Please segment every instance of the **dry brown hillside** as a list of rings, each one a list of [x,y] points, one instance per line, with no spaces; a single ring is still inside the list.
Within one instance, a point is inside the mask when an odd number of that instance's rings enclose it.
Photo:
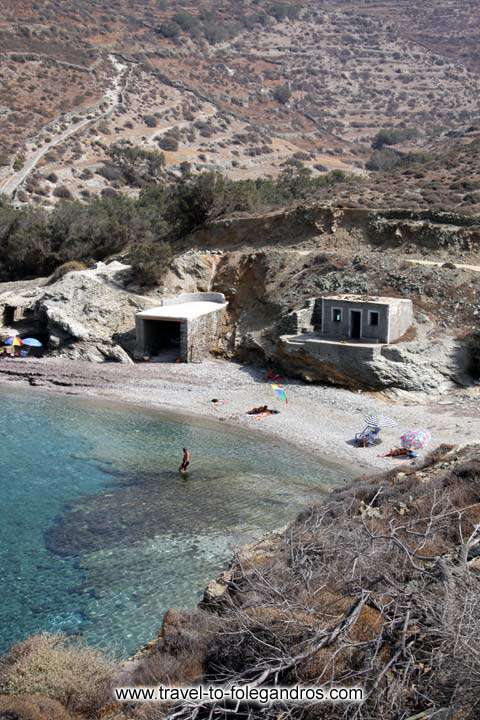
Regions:
[[[115,184],[115,178],[98,175],[111,145],[117,142],[163,153],[170,170],[217,168],[235,178],[276,175],[292,157],[318,173],[333,169],[365,173],[373,139],[382,127],[407,129],[403,144],[394,146],[398,152],[435,154],[435,148],[451,141],[447,134],[469,126],[479,114],[479,55],[474,41],[480,10],[477,3],[445,0],[422,3],[367,0],[363,2],[267,0],[219,3],[159,0],[132,3],[125,0],[80,1],[30,0],[0,0],[0,191],[11,193],[24,183],[23,170],[40,173],[35,182],[43,186],[34,201],[49,206],[66,190],[81,198]],[[57,180],[45,184],[41,181],[49,175]],[[29,186],[23,200],[33,200]]]

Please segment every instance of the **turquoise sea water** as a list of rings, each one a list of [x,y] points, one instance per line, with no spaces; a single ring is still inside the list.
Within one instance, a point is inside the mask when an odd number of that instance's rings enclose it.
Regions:
[[[134,408],[46,396],[33,392],[1,390],[2,420],[0,452],[0,651],[31,634],[43,631],[74,633],[122,658],[156,635],[167,607],[187,608],[196,605],[207,582],[223,567],[233,548],[289,521],[302,506],[319,497],[319,492],[344,477],[342,471],[327,467],[291,446],[261,438],[253,432],[237,432],[216,424],[185,420]],[[187,478],[178,474],[183,445],[192,451],[192,466]]]

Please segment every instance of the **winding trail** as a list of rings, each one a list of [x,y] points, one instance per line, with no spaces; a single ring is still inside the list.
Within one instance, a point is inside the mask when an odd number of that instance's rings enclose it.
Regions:
[[[0,179],[0,194],[4,194],[14,199],[19,187],[47,153],[87,126],[109,116],[116,106],[122,104],[122,79],[127,68],[125,64],[119,62],[113,55],[109,57],[115,69],[116,74],[113,82],[98,105],[107,104],[109,108],[93,117],[87,117],[72,125],[64,131],[54,137],[51,141],[35,151],[28,156],[21,170]],[[49,122],[47,128],[62,120],[58,119],[53,122]]]

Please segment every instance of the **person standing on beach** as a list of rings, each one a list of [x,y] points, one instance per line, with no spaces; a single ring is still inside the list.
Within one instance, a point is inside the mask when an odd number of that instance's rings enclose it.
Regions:
[[[191,458],[189,450],[187,448],[183,448],[183,458],[181,466],[179,468],[179,472],[181,473],[185,473],[190,463],[190,458]]]

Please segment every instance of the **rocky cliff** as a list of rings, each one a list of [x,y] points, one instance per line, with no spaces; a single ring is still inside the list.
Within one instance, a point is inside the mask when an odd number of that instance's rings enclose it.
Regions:
[[[47,339],[49,352],[64,357],[100,362],[107,360],[130,362],[134,343],[134,313],[158,303],[161,297],[181,292],[216,291],[224,293],[230,305],[217,350],[226,357],[273,364],[290,374],[309,380],[366,388],[396,388],[428,391],[445,389],[456,383],[467,383],[466,337],[477,327],[479,314],[478,295],[480,287],[480,225],[475,218],[429,213],[384,212],[314,206],[279,211],[259,216],[237,217],[216,221],[198,231],[178,247],[162,287],[147,291],[134,285],[129,267],[119,262],[99,264],[91,269],[68,273],[56,280],[5,284],[0,288],[0,305],[21,307],[21,318],[12,329],[30,328]],[[302,330],[302,319],[314,299],[330,293],[358,293],[410,298],[414,305],[416,325],[408,337],[392,346],[380,346],[368,357],[360,360],[345,353],[331,361],[319,358],[291,339]]]

